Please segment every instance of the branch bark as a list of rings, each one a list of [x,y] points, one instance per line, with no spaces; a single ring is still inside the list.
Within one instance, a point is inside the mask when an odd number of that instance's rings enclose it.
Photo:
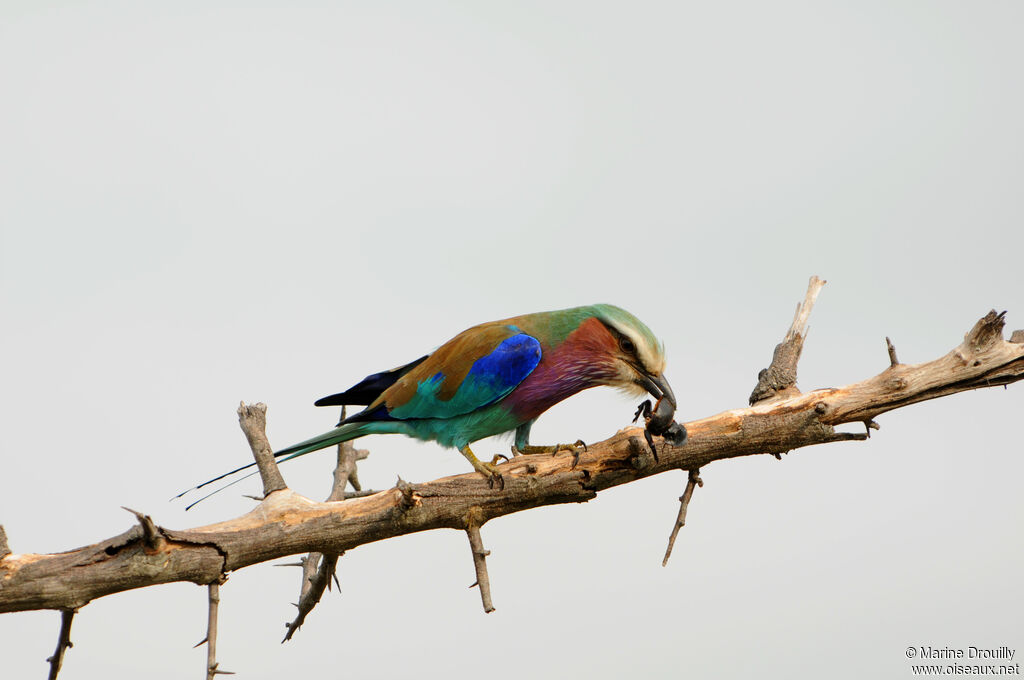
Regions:
[[[0,558],[0,612],[77,608],[100,596],[140,587],[183,580],[205,585],[218,581],[225,572],[290,555],[312,552],[337,554],[368,543],[415,532],[441,528],[466,530],[465,517],[473,511],[480,525],[493,518],[551,504],[589,501],[602,490],[671,470],[696,470],[718,460],[758,454],[776,454],[815,444],[866,438],[866,433],[837,432],[835,427],[847,423],[868,423],[881,413],[958,392],[1012,383],[1024,378],[1024,334],[1015,333],[1009,342],[1002,340],[1003,315],[991,312],[981,319],[954,350],[930,363],[892,365],[874,377],[849,385],[763,400],[757,404],[688,423],[689,438],[681,447],[662,442],[655,462],[639,428],[626,428],[582,454],[574,468],[572,456],[524,455],[502,465],[506,489],[489,489],[486,480],[473,472],[415,485],[400,481],[395,487],[366,497],[318,503],[285,488],[270,491],[253,511],[231,520],[184,531],[155,527],[160,542],[139,525],[100,543],[57,554],[9,554]]]

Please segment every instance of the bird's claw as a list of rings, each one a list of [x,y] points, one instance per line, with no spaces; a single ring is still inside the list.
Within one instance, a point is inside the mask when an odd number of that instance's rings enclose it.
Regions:
[[[499,490],[504,490],[505,486],[503,475],[497,470],[497,466],[493,462],[489,463],[478,461],[478,465],[473,465],[477,472],[484,476],[487,480],[489,488],[493,489],[497,483]]]
[[[575,469],[579,462],[581,454],[580,447],[582,447],[584,453],[588,450],[586,444],[581,438],[572,444],[563,445],[561,444],[555,446],[555,450],[552,455],[556,455],[561,450],[567,450],[571,452],[573,456],[573,461],[570,469]]]
[[[502,454],[495,454],[491,461],[491,465],[497,465],[500,458],[506,462],[509,462],[509,458]]]
[[[579,454],[579,448],[582,447],[583,451],[587,452],[587,446],[583,440],[579,439],[571,444],[557,444],[551,447],[553,456],[557,454],[559,451],[566,450],[573,452],[578,458]]]

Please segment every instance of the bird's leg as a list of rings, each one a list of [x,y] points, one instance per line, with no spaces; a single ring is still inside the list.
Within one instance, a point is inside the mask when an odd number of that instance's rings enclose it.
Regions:
[[[511,449],[514,458],[525,454],[522,449],[528,446],[528,442],[531,428],[534,421],[531,420],[517,427],[515,431],[515,437]]]
[[[578,463],[581,453],[580,449],[585,452],[588,448],[581,439],[572,444],[557,444],[553,446],[533,446],[528,443],[531,428],[534,421],[531,420],[519,426],[515,432],[515,440],[511,447],[514,458],[523,455],[547,453],[555,455],[562,450],[570,451],[574,458],[572,468],[575,468]]]
[[[502,475],[498,471],[495,463],[498,457],[497,455],[491,463],[486,463],[479,460],[467,444],[459,449],[462,454],[470,463],[476,471],[488,479],[488,486],[492,489],[497,482],[499,489],[504,490],[504,480]]]
[[[587,445],[580,438],[572,444],[558,444],[551,446],[537,446],[526,444],[519,447],[515,447],[516,451],[519,455],[538,454],[549,453],[556,456],[559,451],[569,451],[573,456],[573,463],[571,467],[575,468],[578,463],[582,452],[587,452]]]

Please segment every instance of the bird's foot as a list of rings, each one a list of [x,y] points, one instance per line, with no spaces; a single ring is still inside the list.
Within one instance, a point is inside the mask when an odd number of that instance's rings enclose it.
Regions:
[[[491,463],[481,462],[467,445],[459,449],[463,455],[471,464],[475,470],[487,479],[489,488],[494,488],[497,483],[499,490],[504,490],[504,478],[497,469],[497,462],[499,458],[503,458],[507,461],[508,459],[500,454],[495,456]]]
[[[502,474],[498,471],[496,463],[489,463],[478,461],[474,466],[475,470],[486,478],[488,482],[488,487],[493,489],[497,485],[499,490],[504,490],[505,483]],[[495,456],[496,460],[499,456]]]
[[[582,452],[588,451],[586,443],[579,439],[571,444],[557,444],[553,446],[540,446],[526,445],[521,448],[512,445],[513,455],[538,454],[549,453],[556,456],[560,451],[568,451],[572,453],[573,457],[573,463],[571,467],[575,468],[579,461]]]

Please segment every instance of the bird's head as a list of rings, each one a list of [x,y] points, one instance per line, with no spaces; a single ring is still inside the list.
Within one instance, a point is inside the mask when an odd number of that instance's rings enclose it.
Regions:
[[[664,397],[675,408],[676,400],[671,388],[664,376],[665,358],[663,345],[645,324],[627,311],[613,305],[599,304],[593,306],[595,318],[602,323],[613,341],[604,344],[605,381],[607,385],[623,390],[632,395],[642,395],[646,392],[658,399]]]

